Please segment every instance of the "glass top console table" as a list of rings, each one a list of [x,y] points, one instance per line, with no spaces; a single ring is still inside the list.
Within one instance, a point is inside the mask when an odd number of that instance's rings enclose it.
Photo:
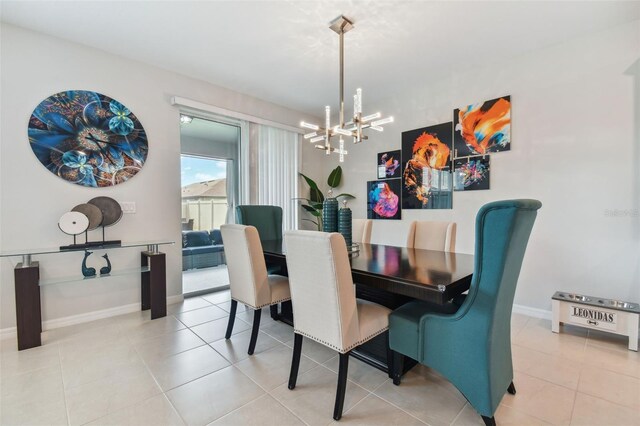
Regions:
[[[56,278],[45,281],[40,280],[39,262],[32,260],[34,256],[54,255],[63,253],[82,252],[86,249],[68,250],[62,250],[58,248],[50,248],[38,249],[29,248],[0,251],[0,257],[19,257],[23,260],[14,267],[14,277],[16,308],[16,321],[18,344],[18,349],[23,350],[41,345],[42,320],[41,311],[41,300],[40,285],[84,280],[78,276]],[[171,240],[153,240],[137,242],[125,242],[115,245],[92,246],[87,250],[115,250],[131,248],[145,248],[141,253],[141,268],[133,270],[125,270],[84,279],[91,280],[137,272],[141,272],[141,310],[151,310],[151,320],[166,316],[166,254],[159,251],[160,246],[175,244]]]

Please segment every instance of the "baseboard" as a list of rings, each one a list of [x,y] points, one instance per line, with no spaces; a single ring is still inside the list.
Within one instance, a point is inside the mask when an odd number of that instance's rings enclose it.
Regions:
[[[140,310],[140,302],[86,313],[43,321],[43,331],[84,323],[125,314],[135,312]],[[16,327],[9,327],[0,330],[0,340],[11,338],[15,338],[17,332]],[[183,295],[175,295],[167,297],[167,305],[178,303],[184,300]]]
[[[547,310],[540,309],[522,305],[514,304],[512,311],[516,313],[531,317],[552,320],[552,312]]]

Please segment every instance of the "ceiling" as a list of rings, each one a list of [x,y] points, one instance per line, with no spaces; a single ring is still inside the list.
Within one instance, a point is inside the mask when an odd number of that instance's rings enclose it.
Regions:
[[[640,2],[545,2],[513,1],[509,2],[355,1],[119,1],[4,1],[0,1],[2,21],[98,48],[105,51],[141,61],[318,116],[323,115],[323,105],[328,104],[336,109],[338,101],[338,36],[328,28],[328,22],[342,13],[355,21],[355,29],[345,35],[346,74],[345,85],[347,112],[351,109],[353,91],[362,86],[365,110],[368,102],[388,98],[428,81],[439,81],[457,70],[503,60],[576,37],[640,18]]]

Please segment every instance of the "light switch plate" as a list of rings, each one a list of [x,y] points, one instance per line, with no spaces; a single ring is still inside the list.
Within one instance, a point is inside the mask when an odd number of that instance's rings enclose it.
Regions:
[[[120,203],[123,213],[128,214],[135,214],[136,212],[136,203],[134,202],[122,202]]]

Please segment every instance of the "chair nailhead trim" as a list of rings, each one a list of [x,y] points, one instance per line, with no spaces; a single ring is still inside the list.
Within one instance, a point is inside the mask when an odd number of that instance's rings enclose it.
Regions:
[[[343,354],[348,352],[352,349],[381,334],[388,330],[388,326],[356,342],[345,349],[342,349],[330,343],[324,341],[299,330],[294,327],[294,332],[302,335],[308,338],[331,348]]]
[[[242,303],[254,309],[261,309],[264,307],[269,306],[283,302],[291,300],[290,296],[289,298],[285,298],[269,303],[258,306],[257,307],[249,303],[243,301],[239,299],[233,298],[232,299],[240,303]]]

